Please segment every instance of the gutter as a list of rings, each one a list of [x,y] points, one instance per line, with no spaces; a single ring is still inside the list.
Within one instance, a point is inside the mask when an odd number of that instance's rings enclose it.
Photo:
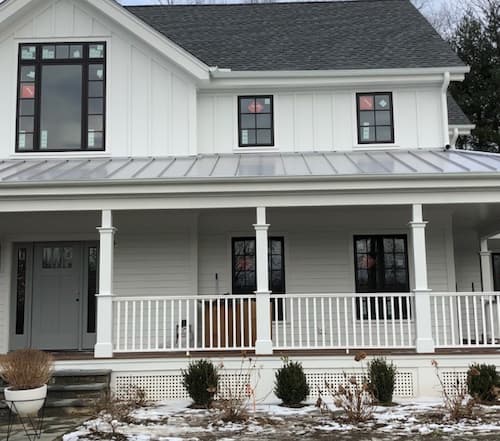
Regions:
[[[450,84],[451,78],[450,72],[445,72],[443,75],[443,84],[441,90],[442,115],[443,139],[443,146],[447,146],[447,145],[451,144],[453,149],[455,147],[456,139],[455,142],[450,142],[449,133],[448,107],[447,95],[447,91]]]

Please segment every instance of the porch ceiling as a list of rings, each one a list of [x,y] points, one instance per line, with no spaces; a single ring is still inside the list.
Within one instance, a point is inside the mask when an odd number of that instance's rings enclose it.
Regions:
[[[367,177],[421,177],[489,175],[498,177],[500,172],[500,155],[488,153],[453,150],[372,150],[374,151],[286,153],[252,153],[187,156],[123,158],[73,158],[69,159],[47,158],[8,159],[0,161],[0,184],[35,184],[72,182],[76,183],[137,182],[188,181],[242,180],[247,178],[306,178],[328,179],[345,177],[353,179]]]

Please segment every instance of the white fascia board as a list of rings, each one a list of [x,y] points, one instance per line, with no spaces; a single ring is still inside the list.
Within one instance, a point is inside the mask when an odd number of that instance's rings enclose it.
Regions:
[[[211,81],[201,83],[200,88],[207,91],[240,88],[271,88],[318,87],[343,87],[386,84],[406,86],[421,85],[443,85],[443,69],[431,69],[393,69],[371,70],[333,71],[294,71],[290,72],[278,71],[256,72],[245,72],[237,71],[231,72],[215,70],[211,71]],[[459,68],[448,68],[457,71],[449,74],[452,81],[462,81],[466,75],[462,73],[470,68],[464,66]]]
[[[106,181],[98,180],[90,182],[75,181],[45,182],[4,182],[0,184],[0,197],[49,196],[120,195],[167,195],[200,194],[198,195],[221,193],[277,193],[290,191],[299,193],[329,191],[341,192],[346,191],[361,191],[366,193],[383,190],[400,191],[417,189],[432,192],[444,189],[472,189],[495,188],[500,198],[500,173],[496,172],[476,173],[430,174],[400,175],[346,175],[338,176],[260,177],[171,179],[147,180]]]
[[[210,68],[200,60],[129,12],[123,7],[113,0],[85,0],[85,1],[117,23],[127,29],[144,42],[155,49],[198,80],[203,81],[207,81],[210,77],[209,72]],[[8,0],[0,6],[0,26],[4,26],[9,19],[15,19],[16,14],[36,1],[34,0]],[[42,2],[49,4],[51,0],[36,0],[37,6]]]

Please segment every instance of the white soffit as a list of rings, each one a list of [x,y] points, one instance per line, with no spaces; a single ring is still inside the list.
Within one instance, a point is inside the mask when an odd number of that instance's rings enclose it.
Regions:
[[[42,158],[22,158],[8,159],[0,161],[0,185],[10,183],[45,184],[61,182],[117,182],[185,180],[195,180],[210,181],[220,179],[267,178],[321,178],[379,176],[384,177],[399,176],[418,177],[418,175],[445,176],[474,174],[497,175],[500,171],[500,155],[496,154],[455,150],[444,151],[434,150],[414,150],[396,151],[373,150],[369,151],[286,153],[245,153],[166,157],[106,158],[76,158],[72,159]]]

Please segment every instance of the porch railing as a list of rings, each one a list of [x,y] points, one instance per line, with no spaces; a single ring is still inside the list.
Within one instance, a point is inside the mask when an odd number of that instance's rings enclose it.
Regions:
[[[256,336],[255,295],[207,296],[203,296],[114,297],[114,327],[114,352],[204,351],[223,350],[253,350]]]
[[[451,293],[445,292],[431,292],[431,315],[435,348],[492,347],[500,347],[500,292],[455,292]]]
[[[415,332],[413,316],[414,312],[414,296],[410,293],[337,293],[333,294],[296,294],[272,295],[273,309],[273,345],[275,349],[328,349],[383,348],[413,348]]]

